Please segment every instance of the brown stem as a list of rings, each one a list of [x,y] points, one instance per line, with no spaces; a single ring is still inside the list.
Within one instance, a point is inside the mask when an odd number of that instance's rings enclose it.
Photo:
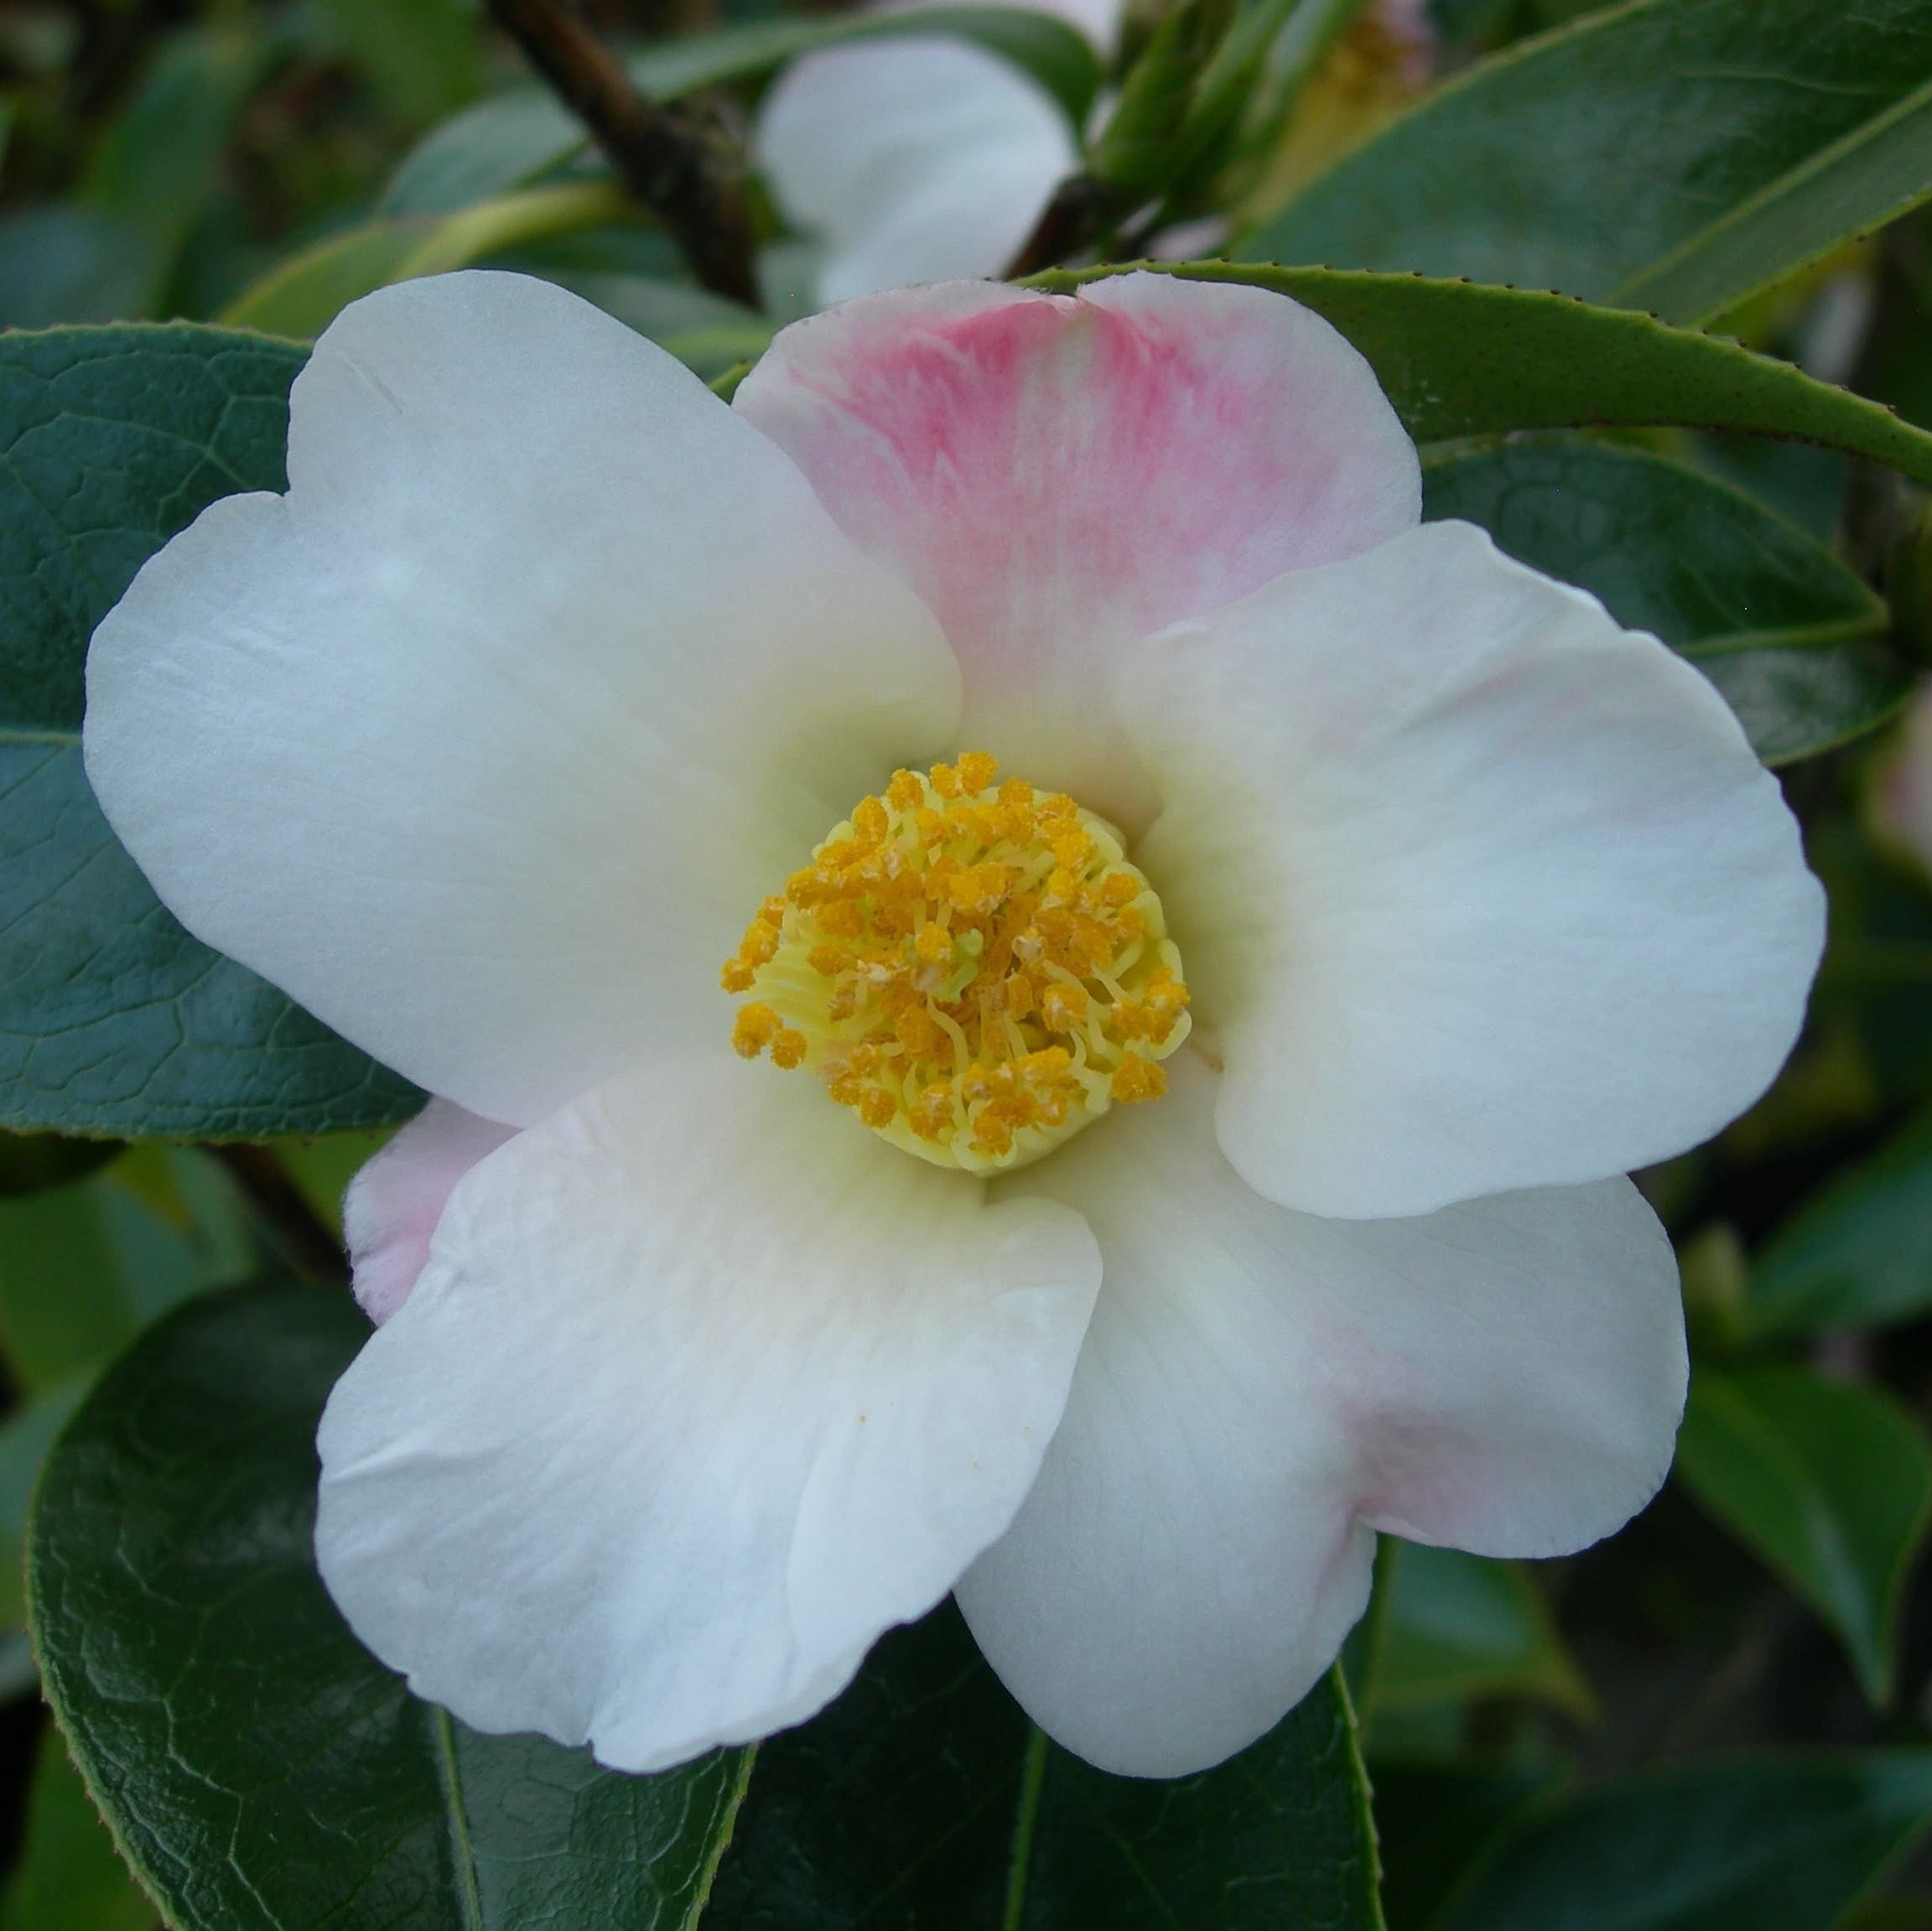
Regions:
[[[216,1143],[205,1149],[226,1167],[266,1227],[287,1266],[306,1279],[340,1280],[347,1269],[341,1243],[315,1212],[268,1147],[242,1143]]]
[[[491,13],[600,145],[629,191],[665,223],[700,283],[714,292],[756,308],[750,204],[741,156],[714,118],[685,106],[651,103],[640,96],[608,49],[553,0],[489,0]]]
[[[1060,264],[1092,240],[1106,206],[1107,196],[1098,184],[1076,174],[1061,182],[1032,231],[1005,272],[1007,279],[1020,278]]]

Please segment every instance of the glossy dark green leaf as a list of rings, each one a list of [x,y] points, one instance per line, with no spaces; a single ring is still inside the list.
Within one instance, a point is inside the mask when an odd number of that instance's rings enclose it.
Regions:
[[[239,490],[283,487],[288,388],[303,355],[293,345],[205,328],[175,325],[57,330],[0,340],[0,1124],[12,1129],[211,1137],[323,1131],[397,1121],[420,1103],[408,1085],[344,1043],[262,981],[190,938],[164,911],[106,826],[86,783],[79,750],[85,652],[90,633],[148,556],[214,499]]]
[[[1507,1833],[1457,1893],[1437,1931],[1829,1931],[1842,1910],[1880,1877],[1932,1820],[1932,1751],[1904,1749],[1691,1765],[1594,1787],[1539,1806]]]
[[[1354,1723],[1338,1671],[1332,1671],[1270,1736],[1211,1773],[1171,1783],[1111,1778],[1058,1751],[1048,1751],[1026,1882],[1021,1931],[1162,1931],[1178,1923],[1195,1931],[1273,1931],[1283,1923],[1324,1927],[1326,1931],[1381,1931],[1378,1862],[1366,1777],[1358,1752]]]
[[[948,1606],[916,1627],[886,1637],[847,1695],[813,1723],[764,1744],[753,1788],[718,1876],[705,1931],[1260,1931],[1292,1924],[1363,1931],[1379,1926],[1372,1829],[1345,1692],[1332,1675],[1270,1736],[1213,1773],[1172,1783],[1114,1778],[1078,1762],[1033,1731],[978,1657],[957,1612]]]
[[[158,1931],[158,1914],[122,1861],[58,1731],[50,1725],[42,1737],[30,1789],[24,1841],[20,1861],[0,1899],[0,1931]]]
[[[1932,195],[1932,18],[1920,0],[1637,0],[1475,67],[1332,170],[1235,250],[1251,257],[1455,275],[1567,292],[1606,304],[1645,308],[1685,323],[1706,319]]]
[[[1523,1565],[1470,1555],[1459,1550],[1390,1542],[1393,1556],[1379,1569],[1377,1586],[1388,1597],[1378,1608],[1379,1620],[1369,1706],[1374,1714],[1480,1695],[1513,1695],[1539,1698],[1586,1719],[1594,1709],[1591,1693],[1563,1644],[1540,1590]]]
[[[1729,702],[1762,760],[1774,766],[1810,757],[1867,734],[1893,719],[1910,695],[1913,681],[1892,654],[1867,644],[1816,650],[1746,649],[1693,654],[1699,667]]]
[[[1192,279],[1261,286],[1290,295],[1327,318],[1367,358],[1414,439],[1422,443],[1535,428],[1667,424],[1791,437],[1862,455],[1932,483],[1932,436],[1903,423],[1889,410],[1726,340],[1562,296],[1406,275],[1217,262],[1124,264],[1088,270],[1056,270],[1028,278],[1027,285],[1064,291],[1101,276],[1147,269]]]
[[[632,57],[626,64],[632,80],[648,96],[666,101],[710,87],[757,81],[806,53],[847,42],[886,38],[943,36],[966,40],[1017,65],[1062,106],[1076,127],[1083,126],[1101,83],[1099,63],[1086,37],[1062,20],[1009,6],[922,7],[915,16],[890,13],[771,19],[735,23],[714,34],[667,43]],[[384,216],[448,213],[530,183],[586,149],[583,126],[549,95],[533,89],[515,89],[488,97],[438,127],[408,156],[383,192],[377,210]]]
[[[1772,1237],[1752,1268],[1743,1312],[1751,1333],[1765,1338],[1800,1334],[1826,1326],[1878,1326],[1917,1317],[1932,1307],[1932,1115],[1927,1113],[1877,1154],[1819,1192]]]
[[[282,1931],[294,1924],[361,1931],[687,1931],[741,1798],[748,1755],[726,1752],[658,1778],[622,1778],[536,1737],[480,1737],[414,1699],[351,1638],[323,1591],[313,1563],[314,1430],[328,1389],[369,1331],[341,1286],[271,1285],[196,1301],[147,1334],[91,1393],[49,1457],[30,1529],[32,1613],[46,1690],[94,1795],[176,1931]]]
[[[1678,1447],[1676,1472],[1690,1492],[1830,1625],[1841,1639],[1868,1697],[1882,1704],[1892,1695],[1899,1593],[1932,1512],[1932,1451],[1918,1421],[1892,1397],[1873,1389],[1829,1382],[1807,1369],[1778,1363],[1722,1369],[1701,1366],[1694,1378]]]
[[[1547,574],[1592,591],[1625,625],[1649,631],[1690,657],[1733,703],[1761,756],[1775,764],[1818,753],[1883,724],[1910,693],[1911,672],[1871,641],[1888,623],[1883,602],[1824,548],[1748,495],[1679,464],[1628,447],[1575,440],[1531,439],[1462,454],[1429,468],[1425,477],[1425,517],[1457,517],[1486,527],[1507,553]]]

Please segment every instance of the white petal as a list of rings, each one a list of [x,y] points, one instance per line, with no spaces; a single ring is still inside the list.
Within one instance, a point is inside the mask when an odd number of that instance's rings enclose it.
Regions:
[[[318,1551],[325,1579],[359,1636],[423,1694],[483,1731],[538,1730],[628,1771],[655,1769],[804,1718],[839,1690],[884,1628],[924,1612],[1012,1518],[1057,1424],[1100,1272],[1097,1248],[1077,1213],[1041,1200],[989,1204],[980,1184],[904,1156],[834,1108],[814,1081],[730,1061],[672,1065],[602,1087],[491,1155],[458,1185],[414,1293],[348,1370],[324,1415]]]
[[[1652,1494],[1665,1473],[1684,1394],[1685,1361],[1674,1259],[1656,1222],[1628,1181],[1501,1196],[1411,1220],[1346,1222],[1296,1214],[1260,1200],[1218,1155],[1211,1132],[1213,1078],[1189,1050],[1171,1061],[1168,1097],[1114,1115],[1006,1188],[1036,1191],[1080,1210],[1100,1238],[1104,1280],[1062,1427],[1015,1524],[969,1572],[958,1593],[975,1635],[1007,1686],[1056,1740],[1099,1767],[1131,1775],[1181,1775],[1222,1760],[1273,1726],[1325,1669],[1367,1599],[1373,1526],[1495,1555],[1550,1555],[1613,1530]]]
[[[1282,578],[1225,612],[1143,642],[1121,663],[1122,714],[1161,792],[1165,812],[1136,855],[1163,895],[1204,1030],[1226,1053],[1220,1140],[1249,1183],[1284,1205],[1343,1217],[1415,1213],[1492,1191],[1587,1181],[1670,1155],[1714,1133],[1765,1089],[1795,1040],[1823,936],[1823,894],[1805,869],[1796,825],[1728,710],[1702,677],[1651,637],[1621,631],[1595,600],[1511,563],[1468,525],[1432,524],[1334,568]]]
[[[687,1050],[719,1021],[716,970],[762,895],[891,764],[946,740],[956,715],[957,672],[927,613],[842,537],[791,465],[663,352],[555,287],[518,276],[475,273],[405,283],[354,304],[325,333],[293,391],[289,494],[224,499],[152,559],[96,634],[89,663],[86,767],[108,816],[164,901],[197,936],[257,970],[374,1055],[475,1113],[523,1124],[639,1057]]]
[[[1058,182],[1074,169],[1078,154],[1064,112],[1044,91],[1009,63],[958,39],[896,39],[828,49],[797,62],[782,76],[763,105],[756,138],[761,165],[782,210],[795,226],[823,238],[827,250],[818,290],[822,304],[919,282],[1000,274],[1026,239]]]
[[[353,1291],[359,1304],[373,1321],[381,1326],[403,1304],[426,1264],[434,1229],[455,1186],[470,1169],[512,1137],[514,1130],[433,1098],[419,1113],[357,1171],[348,1188],[342,1206],[345,1242],[351,1260]]]

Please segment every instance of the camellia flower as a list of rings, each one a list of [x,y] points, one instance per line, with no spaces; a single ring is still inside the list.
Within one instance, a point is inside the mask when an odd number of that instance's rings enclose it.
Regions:
[[[1000,275],[1029,238],[1058,184],[1078,168],[1079,152],[1062,107],[1015,65],[957,37],[890,38],[820,50],[790,65],[771,90],[758,117],[756,144],[761,167],[788,221],[823,244],[815,293],[823,304],[942,278]],[[1311,124],[1285,161],[1284,179],[1299,183],[1316,163],[1366,134],[1427,79],[1433,45],[1424,0],[1373,0],[1311,91]],[[1104,60],[1114,52],[1125,0],[1052,0],[1037,8],[1082,31]],[[1182,236],[1191,247],[1202,241],[1197,223]],[[888,9],[909,14],[937,0]]]
[[[437,1096],[360,1177],[348,1205],[358,1294],[382,1324],[335,1391],[322,1425],[319,1564],[353,1628],[419,1690],[483,1731],[535,1729],[640,1771],[804,1719],[844,1685],[877,1636],[953,1591],[995,1669],[1054,1737],[1109,1769],[1165,1775],[1212,1764],[1267,1730],[1311,1685],[1365,1603],[1375,1529],[1506,1557],[1557,1555],[1619,1525],[1664,1477],[1685,1384],[1671,1251],[1624,1171],[1701,1140],[1766,1086],[1798,1029],[1822,920],[1792,820],[1726,706],[1687,663],[1453,522],[1420,527],[1417,458],[1363,360],[1318,317],[1266,291],[1135,274],[1062,297],[964,283],[860,300],[784,330],[728,407],[665,354],[553,286],[476,273],[388,288],[344,312],[294,386],[287,492],[220,501],[147,564],[93,642],[85,754],[109,818],[184,922]]]

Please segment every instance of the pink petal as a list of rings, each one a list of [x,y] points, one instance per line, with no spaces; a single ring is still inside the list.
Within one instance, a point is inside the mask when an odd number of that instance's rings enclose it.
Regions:
[[[358,1171],[343,1202],[345,1233],[351,1259],[353,1292],[366,1313],[380,1326],[403,1305],[427,1261],[432,1236],[454,1186],[471,1168],[512,1137],[515,1129],[476,1116],[444,1099],[432,1098],[423,1111]]]
[[[1140,273],[1098,282],[1071,298],[961,282],[862,298],[786,329],[737,394],[736,407],[794,459],[854,542],[910,583],[939,619],[965,670],[967,704],[963,738],[1035,782],[1063,786],[1134,828],[1149,812],[1146,782],[1108,703],[1106,667],[1117,648],[1168,623],[1206,615],[1286,572],[1351,558],[1417,522],[1420,485],[1415,453],[1364,360],[1319,316],[1268,291]]]

